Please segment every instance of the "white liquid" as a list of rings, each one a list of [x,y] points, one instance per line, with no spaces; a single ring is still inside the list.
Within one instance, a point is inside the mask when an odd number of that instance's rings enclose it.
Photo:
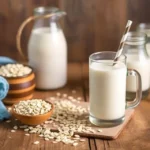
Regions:
[[[147,43],[146,45],[146,49],[149,56],[150,58],[150,43]]]
[[[126,64],[120,63],[114,66],[110,65],[110,66],[94,62],[90,65],[90,91],[90,114],[95,117],[99,119],[107,120],[111,120],[118,119],[124,116],[125,112],[126,92],[126,77],[127,69],[125,65]],[[105,62],[112,64],[112,60],[110,63],[110,60],[106,60]]]
[[[142,91],[145,91],[149,89],[150,85],[150,61],[149,59],[145,59],[141,60],[140,59],[138,55],[127,55],[127,65],[128,69],[134,69],[140,73],[142,81]],[[128,76],[127,79],[127,91],[130,92],[136,92],[136,77],[132,76]]]
[[[67,46],[65,38],[63,33],[62,30],[52,30],[49,28],[44,27],[46,28],[38,28],[33,30],[31,34],[28,46],[29,61],[29,65],[32,66],[35,72],[36,78],[36,87],[42,89],[55,89],[63,86],[66,84],[67,76]]]
[[[143,29],[140,31],[140,30],[138,31],[143,32],[148,35],[147,36],[149,39],[150,37],[150,29]],[[149,56],[150,58],[150,42],[149,40],[147,44],[146,42],[146,49]]]

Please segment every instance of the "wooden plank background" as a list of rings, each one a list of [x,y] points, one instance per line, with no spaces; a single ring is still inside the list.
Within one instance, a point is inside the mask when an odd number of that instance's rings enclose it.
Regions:
[[[150,0],[106,0],[47,0],[0,0],[0,55],[11,56],[17,60],[22,60],[19,55],[16,49],[15,38],[18,28],[23,21],[32,14],[34,8],[40,6],[55,6],[67,12],[67,15],[64,19],[63,29],[67,39],[68,45],[68,57],[69,61],[73,62],[77,61],[82,62],[88,61],[88,57],[92,52],[97,51],[107,51],[109,50],[116,51],[119,43],[119,40],[124,29],[125,24],[128,19],[130,19],[134,21],[132,28],[133,31],[140,22],[150,22],[150,16],[149,18],[150,10],[149,8],[150,4]],[[26,51],[26,47],[32,26],[31,23],[25,30],[23,34],[23,40],[22,42],[24,51]]]

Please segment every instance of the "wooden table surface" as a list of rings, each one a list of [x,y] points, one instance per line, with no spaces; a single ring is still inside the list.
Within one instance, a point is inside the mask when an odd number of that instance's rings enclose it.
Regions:
[[[122,132],[119,137],[115,140],[107,140],[92,138],[86,138],[86,142],[82,142],[77,146],[75,147],[71,145],[67,145],[60,142],[61,143],[53,144],[53,143],[49,141],[45,141],[42,139],[37,136],[39,135],[34,134],[27,136],[24,135],[24,131],[20,130],[14,133],[10,132],[10,131],[14,125],[13,123],[0,122],[0,150],[76,150],[131,150],[150,150],[150,102],[147,98],[147,100],[142,100],[141,104],[135,109],[135,113],[133,117]],[[50,91],[38,91],[36,90],[34,94],[34,98],[46,98],[51,96],[55,96],[57,92],[63,93],[67,93],[68,95],[72,95],[72,90],[76,90],[78,92],[73,96],[78,97],[82,97],[83,102],[84,101],[88,101],[88,64],[74,63],[69,65],[68,70],[68,83],[64,88],[56,90]],[[41,141],[40,142],[40,144],[36,145],[32,143],[37,140]]]

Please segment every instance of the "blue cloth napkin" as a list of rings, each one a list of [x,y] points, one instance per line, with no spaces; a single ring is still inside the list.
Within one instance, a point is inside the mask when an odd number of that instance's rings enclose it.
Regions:
[[[9,88],[9,85],[6,79],[0,76],[0,120],[7,119],[10,117],[10,114],[7,110],[5,106],[2,101],[6,96],[8,92]],[[15,63],[17,62],[12,59],[8,57],[2,56],[0,56],[0,65],[2,65],[10,63]]]
[[[10,114],[7,110],[5,106],[2,101],[6,96],[8,92],[9,88],[9,85],[6,79],[0,76],[0,120],[7,119],[10,117]]]
[[[0,65],[2,65],[10,63],[16,63],[16,61],[8,57],[2,56],[0,56]]]

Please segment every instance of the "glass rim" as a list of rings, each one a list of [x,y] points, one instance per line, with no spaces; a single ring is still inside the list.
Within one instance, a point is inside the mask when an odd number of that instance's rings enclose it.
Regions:
[[[130,32],[129,31],[128,36],[126,41],[135,42],[141,41],[145,41],[147,37],[146,33],[142,32],[137,31],[139,32],[133,31],[135,32]]]
[[[150,23],[141,23],[136,27],[140,30],[143,29],[143,30],[147,30],[150,29]]]
[[[34,9],[34,13],[37,14],[41,14],[52,13],[57,12],[60,10],[56,7],[48,7],[40,6],[42,7],[37,7]]]
[[[101,59],[98,60],[91,58],[95,55],[97,55],[105,53],[106,54],[115,54],[118,52],[108,51],[100,51],[102,52],[97,52],[93,53],[89,56],[89,60],[93,62],[100,63],[105,63],[103,62],[98,61]],[[123,60],[126,61],[127,56],[123,54],[122,53],[120,57],[122,57],[122,59],[120,60],[121,59],[117,60],[117,62]],[[113,60],[115,59],[110,59]]]

